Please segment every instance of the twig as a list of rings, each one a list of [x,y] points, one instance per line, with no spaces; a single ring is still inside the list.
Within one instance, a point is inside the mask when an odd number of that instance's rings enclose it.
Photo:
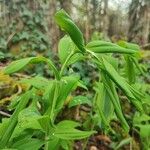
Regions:
[[[7,42],[7,46],[9,43],[16,33],[17,32],[14,32],[8,37]]]
[[[11,115],[5,112],[1,111],[0,110],[0,115],[7,116],[5,117],[10,117]]]

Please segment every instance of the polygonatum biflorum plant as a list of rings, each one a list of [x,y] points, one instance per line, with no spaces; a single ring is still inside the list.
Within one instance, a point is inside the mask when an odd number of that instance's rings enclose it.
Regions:
[[[81,59],[85,61],[88,59],[93,63],[95,63],[99,71],[99,80],[93,88],[95,91],[95,96],[89,101],[87,97],[82,95],[72,96],[73,98],[69,103],[69,107],[73,107],[80,104],[91,103],[91,114],[96,114],[103,130],[107,130],[111,128],[110,123],[112,116],[116,116],[120,122],[125,132],[129,133],[129,126],[123,113],[118,94],[119,89],[135,107],[140,113],[143,113],[142,103],[143,95],[140,93],[132,86],[135,81],[135,72],[132,70],[136,67],[140,68],[137,63],[136,58],[139,52],[139,48],[137,45],[124,42],[117,44],[100,40],[92,41],[85,45],[83,34],[67,13],[62,9],[55,14],[55,20],[58,26],[67,34],[60,41],[58,47],[58,54],[62,68],[59,70],[50,58],[46,58],[41,56],[25,58],[14,61],[4,69],[4,73],[10,75],[23,69],[30,64],[45,63],[53,72],[55,79],[48,79],[39,76],[22,79],[19,82],[27,84],[29,89],[22,94],[15,97],[13,106],[12,107],[13,113],[10,118],[4,119],[0,125],[0,148],[22,149],[35,150],[41,149],[50,150],[57,150],[62,149],[71,150],[73,147],[73,141],[87,138],[96,132],[93,127],[88,129],[86,129],[78,122],[71,120],[58,120],[57,117],[62,111],[66,100],[77,87],[85,88],[78,75],[72,73],[71,75],[66,76],[66,71],[69,66],[74,63],[81,60]],[[128,73],[127,79],[122,77],[118,72],[117,63],[116,58],[112,57],[111,53],[120,53],[125,57],[128,65],[126,69]],[[96,125],[93,120],[93,126]],[[129,70],[132,65],[133,69]]]

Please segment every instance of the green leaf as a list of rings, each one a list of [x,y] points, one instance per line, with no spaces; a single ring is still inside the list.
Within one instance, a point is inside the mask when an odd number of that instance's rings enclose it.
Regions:
[[[4,132],[4,133],[1,139],[0,138],[0,143],[2,143],[0,146],[0,148],[2,148],[7,145],[8,142],[17,124],[18,116],[18,115],[20,112],[20,111],[24,109],[29,101],[29,100],[31,96],[31,91],[29,91],[24,94],[20,96],[20,101],[17,107],[11,117],[10,117],[8,125],[5,131]]]
[[[96,109],[95,110],[97,113],[100,119],[101,119],[102,125],[106,130],[109,128],[109,125],[112,118],[114,112],[114,108],[110,99],[110,97],[109,97],[105,87],[103,83],[99,82],[99,84],[98,82],[94,88],[96,92],[95,101],[96,101],[95,103],[95,107]]]
[[[135,98],[132,94],[130,90],[127,86],[127,84],[124,79],[120,76],[109,62],[103,58],[103,63],[104,67],[103,65],[104,68],[103,69],[111,78],[126,94],[129,98],[133,98],[134,99]]]
[[[144,73],[141,67],[139,66],[137,57],[136,56],[135,54],[134,57],[130,55],[126,55],[124,56],[126,63],[126,69],[125,67],[126,74],[127,78],[128,76],[129,83],[133,83],[131,84],[135,83],[135,78],[136,80],[135,76],[136,78],[135,71],[135,65],[139,71],[144,75]],[[131,49],[138,51],[140,50],[140,48],[137,44],[129,43],[125,41],[120,41],[119,40],[118,45],[124,48]]]
[[[27,84],[34,87],[38,89],[45,89],[46,86],[48,86],[49,82],[46,78],[39,76],[37,76],[32,78],[26,79],[22,79],[18,82],[22,83]]]
[[[74,64],[75,62],[83,60],[84,58],[83,54],[79,53],[75,53],[70,59],[67,64],[68,65]]]
[[[118,43],[118,45],[122,47],[131,49],[136,50],[140,50],[140,49],[139,45],[135,44],[136,43],[131,43],[124,41],[120,40]]]
[[[60,140],[60,144],[61,146],[64,150],[68,150],[72,149],[73,145],[73,142],[68,140]]]
[[[71,75],[73,76],[67,76],[62,78],[61,83],[61,89],[60,94],[57,100],[57,105],[56,109],[60,110],[62,108],[65,101],[69,95],[72,91],[72,90],[76,89],[77,85],[78,87],[79,76]]]
[[[143,68],[139,65],[138,60],[136,57],[131,57],[131,59],[134,64],[139,71],[144,77],[145,75]]]
[[[49,82],[49,83],[47,87],[45,87],[45,92],[44,90],[42,101],[44,105],[42,106],[44,106],[44,110],[47,111],[48,107],[51,107],[52,105],[53,100],[54,96],[54,89],[55,91],[54,84],[55,84],[54,81],[53,81]]]
[[[5,132],[9,124],[8,125],[9,121],[9,118],[3,118],[2,121],[2,123],[0,123],[0,138],[1,140],[2,136]]]
[[[4,71],[5,74],[11,74],[17,72],[21,70],[25,67],[30,63],[34,62],[41,61],[41,59],[37,57],[29,57],[31,58],[26,58],[18,60],[13,62],[8,66],[6,68]]]
[[[87,44],[86,47],[87,49],[93,52],[98,53],[119,53],[132,54],[137,53],[137,51],[133,49],[125,48],[122,47],[117,45],[118,44],[116,44],[109,42],[97,40],[98,41],[93,41]]]
[[[58,48],[58,53],[61,63],[63,64],[70,53],[74,50],[74,46],[71,39],[69,38],[71,37],[65,36],[59,41]]]
[[[46,132],[44,133],[48,133],[50,129],[52,126],[51,124],[50,126],[50,117],[48,115],[45,115],[41,116],[38,120],[39,124],[40,124],[42,129],[44,129],[42,130]]]
[[[118,63],[119,65],[118,58],[117,60],[114,56],[113,58],[113,54],[109,55],[105,55],[105,53],[103,57],[115,68],[115,70],[119,71],[118,70]],[[100,55],[102,55],[101,53]]]
[[[107,91],[111,101],[114,107],[115,111],[116,114],[119,119],[120,120],[123,127],[126,132],[130,131],[129,130],[129,126],[125,119],[124,115],[123,114],[119,99],[114,83],[104,74],[103,82]]]
[[[73,98],[69,104],[69,108],[77,105],[86,104],[91,105],[91,102],[87,97],[83,96],[77,96]]]
[[[124,56],[126,62],[125,71],[126,75],[128,78],[129,83],[131,84],[135,83],[135,77],[136,77],[134,64],[133,61],[130,56]]]
[[[115,150],[117,150],[124,146],[124,145],[131,144],[129,143],[133,140],[132,139],[130,136],[129,138],[123,139],[115,148]]]
[[[56,137],[61,139],[72,140],[83,139],[88,137],[94,133],[96,132],[90,131],[82,131],[75,129],[65,129],[67,128],[63,129],[59,129],[57,128],[54,134],[55,137],[56,135]]]
[[[14,143],[12,147],[13,148],[17,148],[19,150],[28,150],[26,149],[31,150],[39,150],[42,146],[43,144],[44,146],[45,141],[43,141],[39,139],[35,138],[37,139],[33,138],[27,138],[23,139]]]
[[[70,37],[66,36],[65,36],[59,41],[58,48],[58,54],[61,62],[63,65],[66,60],[68,56],[69,55],[78,49],[72,41]],[[70,59],[67,64],[68,65],[75,63],[75,62],[80,60],[83,59],[83,55],[80,53],[75,53]]]
[[[87,137],[88,137],[94,133],[96,132],[92,131],[83,131],[73,128],[76,127],[78,124],[72,121],[66,121],[62,123],[59,123],[56,127],[55,132],[53,134],[55,137],[66,140],[70,140],[83,139]]]
[[[140,125],[135,125],[135,127],[139,127],[140,129],[140,135],[142,138],[149,137],[150,137],[150,124],[146,124],[144,125],[138,124]]]
[[[48,143],[48,147],[51,149],[49,150],[60,150],[60,139],[56,137],[53,136],[52,139],[51,137]]]
[[[15,129],[11,138],[17,137],[22,132],[26,129],[37,129],[41,130],[43,129],[40,125],[38,121],[38,120],[41,116],[37,109],[37,108],[31,106],[21,111],[18,116],[18,123]]]
[[[70,17],[64,10],[62,10],[58,11],[55,15],[55,20],[58,25],[66,32],[68,33],[71,38],[78,48],[79,48],[80,52],[85,52],[84,43],[83,35],[79,28],[77,26]]]
[[[59,85],[60,81],[53,80],[55,81],[51,83],[53,84],[51,85],[50,86],[50,91],[47,92],[49,92],[48,95],[49,99],[46,100],[50,101],[50,105],[48,105],[48,107],[45,113],[46,116],[47,114],[50,118],[52,123],[53,123],[56,116],[56,111],[55,111],[57,103],[57,101],[60,91],[60,83]]]
[[[58,129],[59,128],[64,128],[62,129],[66,128],[66,129],[70,128],[74,128],[80,126],[80,123],[69,120],[65,120],[60,122],[57,124]]]
[[[150,137],[150,123],[149,125],[150,120],[150,116],[149,115],[136,113],[133,119],[133,125],[134,127],[138,127],[140,131],[139,132],[140,136],[143,138]]]
[[[141,67],[139,66],[137,56],[139,55],[134,55],[134,57],[130,55],[126,55],[128,56],[124,56],[126,61],[126,74],[128,77],[130,83],[135,83],[135,76],[136,78],[135,73],[135,67],[137,67],[137,68],[144,76],[144,73]],[[133,43],[129,43],[125,41],[120,41],[119,40],[118,45],[124,48],[127,48],[135,50],[138,52],[140,49],[139,45]]]
[[[140,114],[135,114],[135,115],[133,119],[133,123],[136,124],[142,124],[142,122],[145,123],[150,121],[150,116],[146,115],[147,114],[138,115]]]
[[[135,106],[138,110],[142,112],[143,110],[141,103],[141,97],[140,93],[126,82],[125,79],[120,76],[110,63],[103,58],[102,57],[103,62],[103,66],[102,68],[105,73],[114,81],[117,85],[125,94],[129,99]]]
[[[88,89],[85,84],[82,80],[79,80],[78,83],[78,87],[82,88],[83,89],[88,90]]]
[[[28,65],[34,63],[40,63],[44,62],[48,64],[48,65],[53,71],[57,79],[59,79],[59,75],[58,71],[55,66],[52,62],[52,61],[44,57],[27,57],[29,58],[25,58],[18,60],[14,61],[5,68],[4,73],[7,74],[11,74],[19,71],[23,69]]]

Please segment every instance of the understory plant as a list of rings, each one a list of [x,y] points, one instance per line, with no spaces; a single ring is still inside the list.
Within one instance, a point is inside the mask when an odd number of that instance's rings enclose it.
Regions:
[[[81,139],[85,139],[96,133],[95,128],[98,124],[101,130],[102,129],[104,133],[111,130],[110,122],[113,117],[118,119],[125,133],[128,134],[130,128],[125,115],[124,115],[120,101],[120,97],[119,92],[126,97],[126,100],[133,105],[140,114],[144,113],[142,100],[144,99],[144,95],[134,87],[135,79],[136,76],[133,68],[138,68],[142,71],[136,59],[139,53],[139,48],[137,45],[123,42],[117,44],[101,40],[93,41],[85,44],[83,34],[67,13],[62,9],[55,14],[55,20],[58,26],[67,34],[60,41],[58,47],[58,54],[62,68],[58,69],[51,59],[41,56],[24,58],[13,62],[4,69],[4,73],[10,75],[19,71],[31,64],[45,63],[53,73],[55,79],[49,79],[39,76],[28,78],[23,78],[18,82],[26,85],[26,90],[21,94],[12,99],[13,103],[10,110],[14,110],[10,118],[3,119],[2,123],[0,125],[0,148],[3,148],[36,150],[40,149],[51,150],[57,150],[62,149],[69,150],[73,149],[73,141]],[[68,73],[68,68],[72,64],[81,60],[86,61],[90,61],[96,65],[99,71],[99,79],[93,87],[95,94],[90,100],[84,95],[76,95],[74,94],[77,88],[86,88],[82,81],[80,80],[80,76],[74,73]],[[88,104],[91,108],[90,114],[91,120],[87,128],[85,127],[79,122],[73,120],[59,119],[59,117],[62,112],[64,105],[68,105],[68,107],[73,107],[82,104]],[[122,54],[126,61],[126,73],[125,77],[121,76],[118,70],[117,58],[112,57],[112,53],[117,53]],[[71,97],[71,100],[67,100]]]

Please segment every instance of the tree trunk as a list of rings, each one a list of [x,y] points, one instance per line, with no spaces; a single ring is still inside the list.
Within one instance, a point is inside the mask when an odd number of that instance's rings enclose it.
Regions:
[[[85,27],[85,38],[86,42],[89,41],[90,35],[90,30],[89,17],[89,0],[85,0],[85,10],[86,14]]]
[[[49,27],[50,33],[51,44],[52,46],[51,47],[54,52],[56,52],[58,47],[57,47],[60,35],[59,29],[55,22],[53,16],[54,18],[54,15],[56,12],[57,1],[55,0],[50,0],[50,8],[49,6],[50,10],[50,16],[49,14],[50,26],[49,24],[50,29]]]
[[[130,6],[129,13],[129,20],[130,26],[129,24],[128,40],[131,41],[138,43],[142,45],[144,45],[148,43],[149,42],[150,26],[150,1],[148,0],[143,1],[137,0],[132,0],[132,2]]]
[[[99,21],[100,25],[99,29],[101,33],[102,31],[104,38],[107,38],[108,34],[108,24],[109,26],[108,13],[107,15],[108,11],[108,0],[101,0],[101,3],[99,13]]]
[[[90,20],[91,26],[91,32],[94,32],[96,29],[96,23],[97,19],[96,21],[96,16],[98,5],[98,1],[96,0],[91,0],[92,9],[91,10],[91,20],[90,18],[91,22]]]
[[[60,4],[60,7],[65,10],[68,14],[70,14],[72,10],[71,1],[72,0],[59,0]]]

